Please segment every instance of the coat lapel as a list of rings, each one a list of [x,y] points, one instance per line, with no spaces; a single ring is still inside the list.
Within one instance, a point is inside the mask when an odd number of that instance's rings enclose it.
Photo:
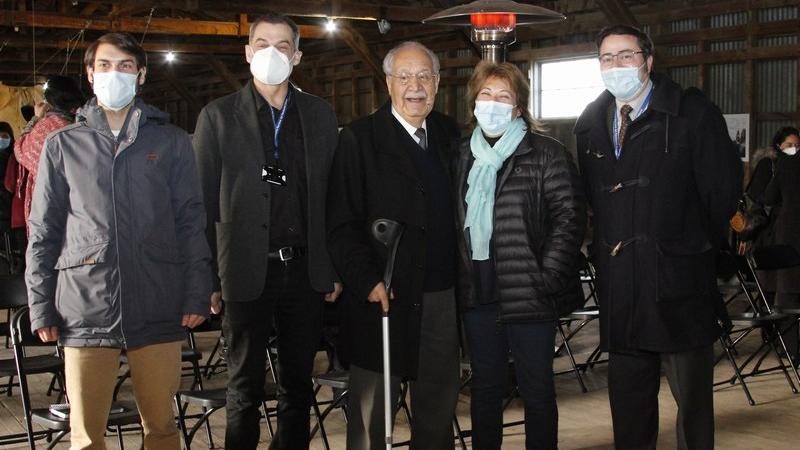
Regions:
[[[417,144],[395,119],[391,112],[391,104],[387,103],[380,109],[376,113],[373,118],[374,122],[374,142],[378,153],[389,155],[396,164],[395,168],[400,172],[419,182],[419,176],[411,158],[408,154],[408,146]]]
[[[245,87],[238,92],[234,110],[239,126],[239,138],[240,148],[249,150],[249,156],[260,165],[266,164],[266,159],[264,153],[264,147],[261,134],[260,125],[258,120],[256,104],[251,80]]]

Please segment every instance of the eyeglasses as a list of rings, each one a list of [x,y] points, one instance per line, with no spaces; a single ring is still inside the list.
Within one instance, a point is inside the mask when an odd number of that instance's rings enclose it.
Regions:
[[[401,85],[405,86],[410,82],[412,78],[416,78],[420,84],[428,84],[432,82],[438,75],[427,71],[423,72],[420,72],[416,74],[403,73],[395,74],[388,74],[386,75],[396,79]]]
[[[614,60],[618,59],[621,64],[626,65],[631,65],[635,64],[635,55],[640,54],[644,54],[644,51],[627,50],[623,50],[619,52],[614,54],[610,53],[606,53],[599,56],[599,60],[602,66],[606,67],[614,64]]]

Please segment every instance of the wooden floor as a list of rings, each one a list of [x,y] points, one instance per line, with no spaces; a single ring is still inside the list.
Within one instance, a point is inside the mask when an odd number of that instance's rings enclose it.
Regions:
[[[740,386],[724,386],[715,391],[716,439],[717,448],[730,450],[737,449],[799,449],[797,437],[800,420],[800,395],[792,394],[783,375],[779,372],[751,379],[749,385],[758,405],[749,407]],[[589,392],[581,393],[573,374],[558,375],[556,379],[559,411],[559,449],[613,449],[611,425],[606,386],[606,365],[602,364],[586,372],[585,379]],[[662,378],[662,389],[660,395],[660,425],[659,448],[675,448],[674,421],[676,410],[666,380]],[[19,398],[16,394],[12,397],[0,396],[0,434],[22,432],[24,428]],[[344,449],[345,424],[341,413],[335,411],[325,423],[333,449]],[[578,361],[584,360],[595,345],[597,328],[592,324],[584,329],[574,343]],[[49,379],[44,376],[35,376],[33,380],[33,406],[43,406],[56,400],[43,396]],[[524,449],[524,429],[519,426],[505,429],[504,449]],[[212,431],[217,445],[222,444],[224,433],[224,411],[219,411],[212,417]],[[463,428],[469,428],[469,397],[465,394],[460,397],[458,408],[459,420]],[[514,401],[505,414],[508,421],[521,419],[522,413],[520,401]],[[409,437],[406,420],[399,414],[395,439],[399,441]],[[732,372],[727,361],[723,360],[716,368],[716,379],[721,380],[731,376]],[[138,449],[142,440],[137,433],[128,433],[125,438],[126,448]],[[216,340],[215,335],[208,333],[199,337],[199,345],[207,352]],[[225,386],[225,373],[214,376],[206,382],[206,388]],[[207,449],[205,434],[200,433],[192,445],[196,449]],[[755,334],[742,343],[742,349],[755,347],[761,339]],[[259,448],[267,448],[270,441],[262,421],[262,439]],[[562,356],[555,359],[556,370],[567,368],[567,358]],[[317,436],[312,442],[311,449],[323,449],[322,442]],[[114,436],[107,438],[108,448],[118,448]],[[123,398],[131,398],[129,381],[122,392]],[[0,348],[0,358],[11,357],[10,350]],[[325,367],[320,353],[319,367]],[[55,448],[69,448],[65,442]],[[25,448],[21,444],[5,448]]]

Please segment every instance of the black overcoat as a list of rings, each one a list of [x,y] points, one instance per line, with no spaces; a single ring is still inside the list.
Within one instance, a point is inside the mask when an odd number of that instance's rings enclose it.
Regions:
[[[662,352],[683,351],[711,344],[719,334],[717,319],[720,297],[716,284],[715,256],[741,193],[742,170],[736,149],[729,138],[725,122],[718,108],[697,89],[684,90],[667,77],[653,74],[655,89],[649,108],[629,126],[620,159],[615,159],[609,124],[615,100],[608,90],[586,108],[575,126],[579,163],[593,215],[594,235],[592,258],[597,270],[597,282],[600,294],[601,346],[612,351],[643,350]]]
[[[775,244],[783,244],[790,245],[800,252],[800,156],[796,155],[790,156],[782,153],[777,156],[775,164],[775,175],[767,187],[765,195],[765,200],[768,205],[780,206],[780,211],[776,214],[773,239]],[[782,269],[777,272],[777,281],[776,292],[785,293],[800,293],[800,268]]]
[[[344,284],[343,311],[344,356],[352,363],[369,370],[382,372],[381,321],[381,305],[367,302],[368,294],[383,277],[387,251],[371,237],[369,227],[376,218],[388,218],[402,223],[405,228],[397,253],[392,285],[395,297],[390,304],[392,374],[414,378],[417,365],[424,276],[426,214],[435,212],[426,212],[425,191],[415,166],[408,152],[416,143],[391,113],[391,105],[387,103],[373,114],[355,121],[341,131],[339,141],[330,176],[328,195],[328,245],[333,263]],[[438,149],[443,166],[449,175],[457,149],[459,133],[456,123],[450,118],[434,111],[426,119],[429,149]]]

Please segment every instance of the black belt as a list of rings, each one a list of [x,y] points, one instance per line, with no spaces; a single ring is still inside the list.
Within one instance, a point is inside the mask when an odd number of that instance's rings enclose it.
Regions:
[[[306,250],[305,247],[295,246],[287,246],[279,249],[268,253],[268,259],[273,260],[278,260],[286,263],[289,261],[300,258],[306,254]]]

